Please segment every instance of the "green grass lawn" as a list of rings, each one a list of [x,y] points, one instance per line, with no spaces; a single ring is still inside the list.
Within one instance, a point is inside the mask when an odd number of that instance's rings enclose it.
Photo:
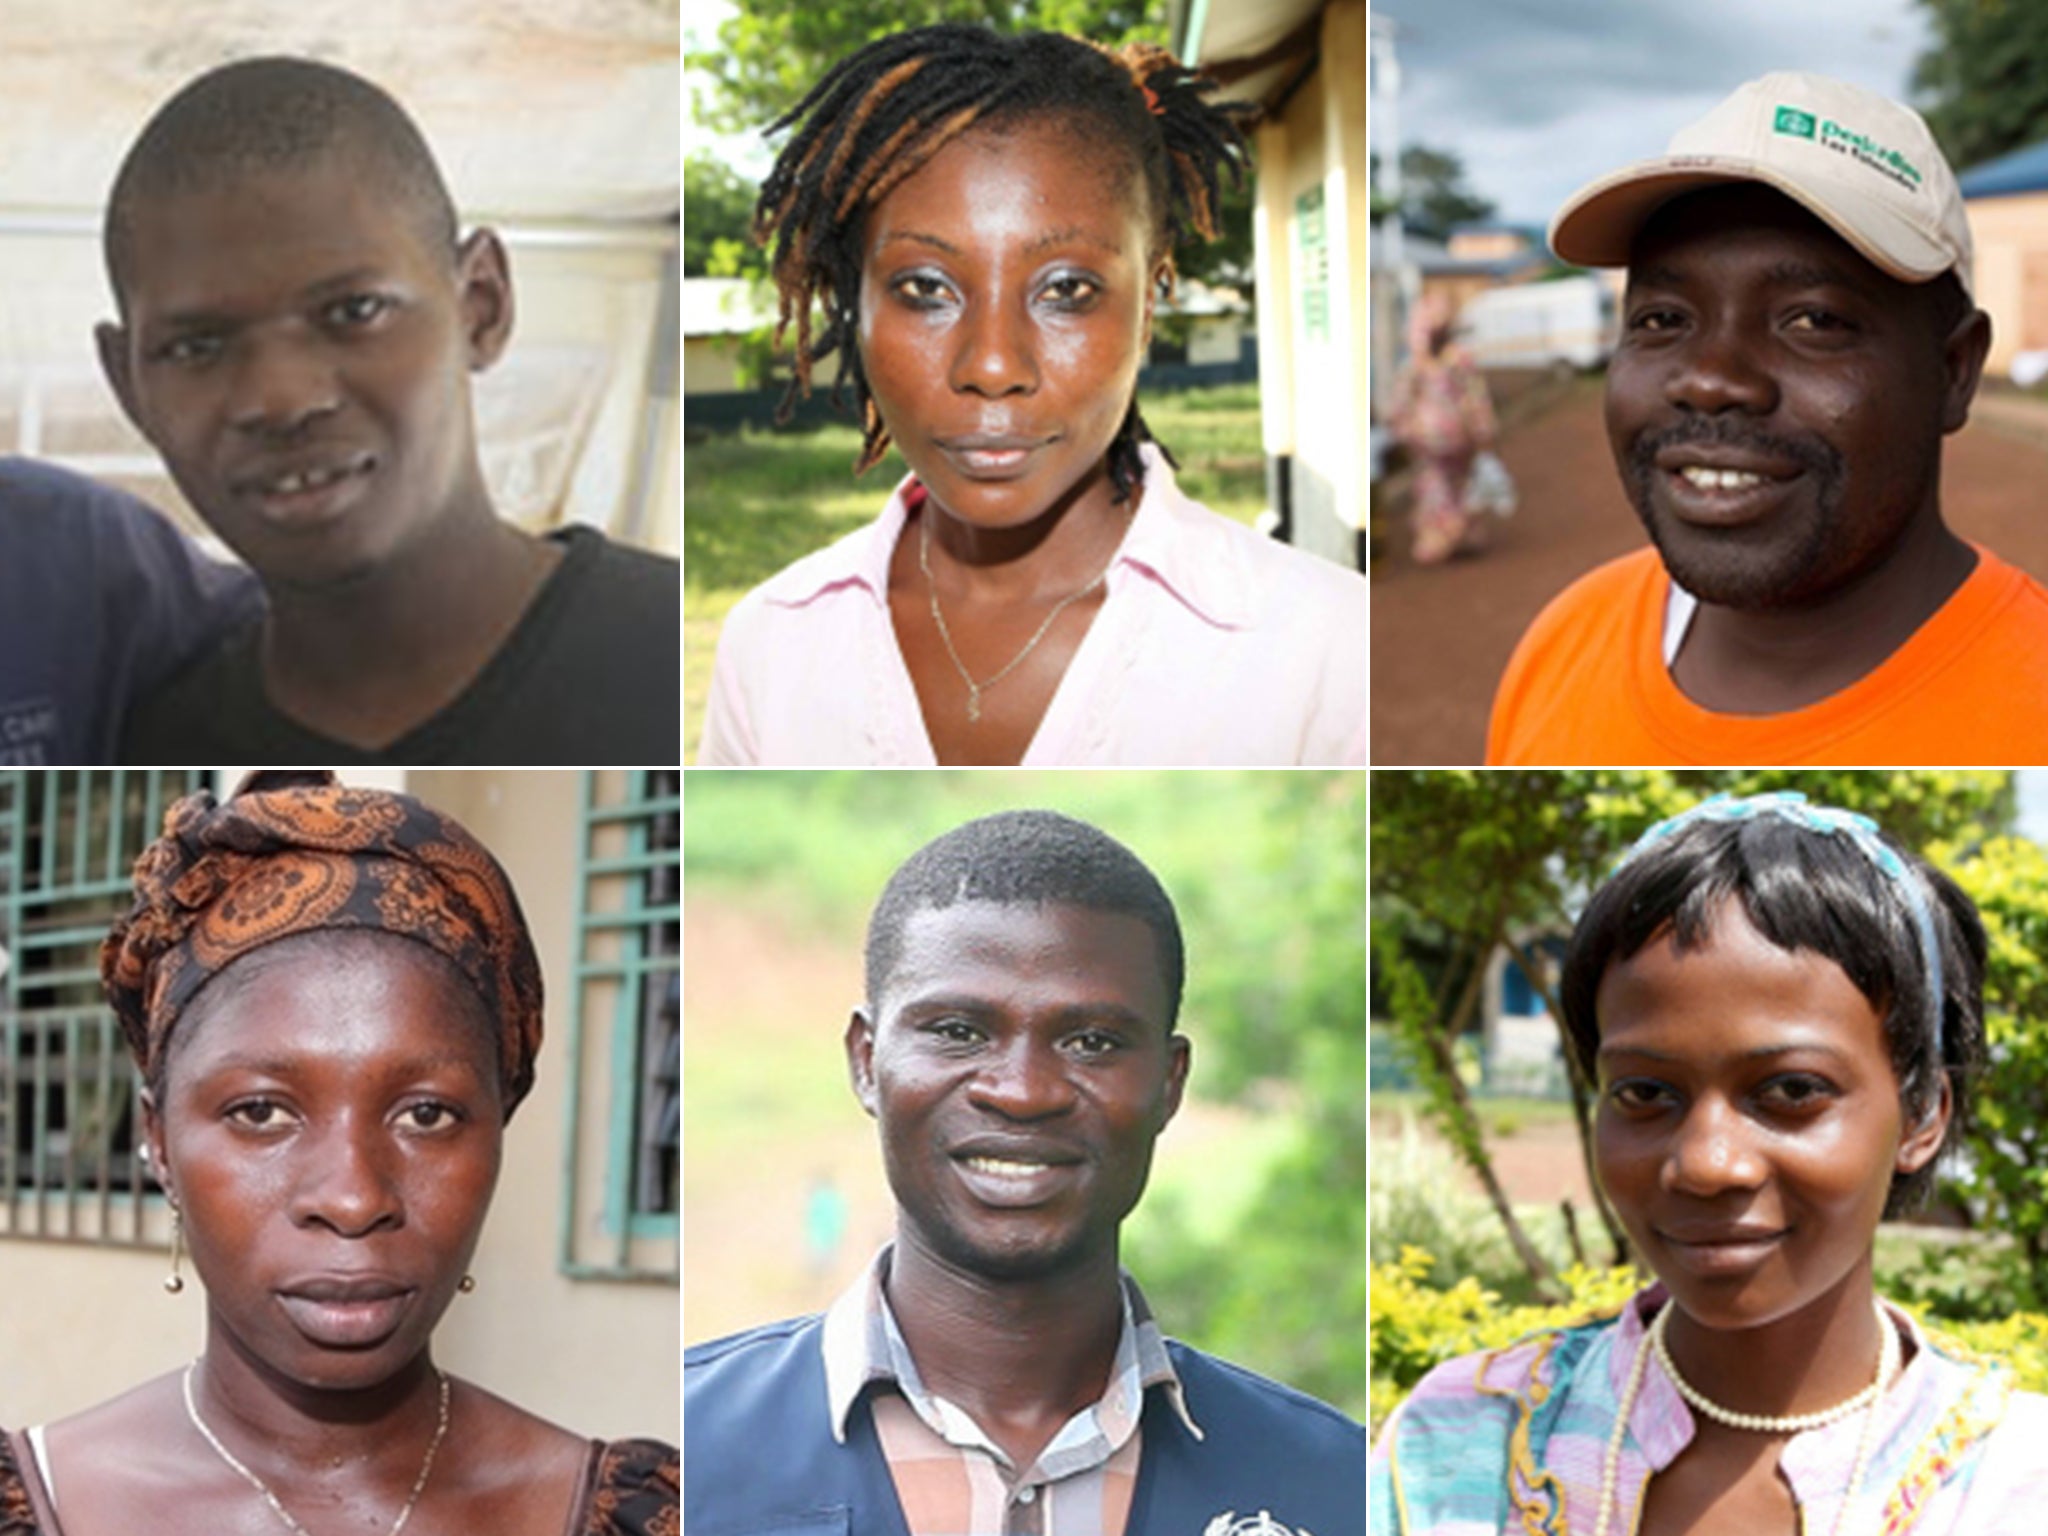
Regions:
[[[852,427],[832,426],[809,432],[745,432],[691,443],[684,454],[685,519],[684,673],[686,759],[694,759],[703,720],[718,629],[726,613],[744,592],[795,560],[872,520],[906,469],[894,450],[858,481],[851,475],[861,439]],[[1148,425],[1180,460],[1179,483],[1188,494],[1224,515],[1249,524],[1266,505],[1257,387],[1246,383],[1158,396],[1143,403]]]

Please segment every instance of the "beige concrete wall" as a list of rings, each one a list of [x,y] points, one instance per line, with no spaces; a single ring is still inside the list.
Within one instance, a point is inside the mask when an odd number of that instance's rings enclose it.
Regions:
[[[1976,302],[1992,317],[1994,332],[1988,367],[1993,374],[2003,374],[2017,351],[2048,349],[2048,192],[1972,200],[1967,207],[1976,253],[1973,278]]]
[[[407,789],[460,819],[502,860],[513,879],[533,932],[549,992],[537,1085],[508,1128],[500,1186],[473,1269],[479,1289],[453,1304],[436,1337],[437,1356],[448,1369],[578,1431],[609,1437],[633,1434],[680,1438],[680,1302],[675,1285],[571,1280],[556,1263],[568,1086],[562,1049],[569,1038],[576,888],[579,776],[572,772],[450,772],[408,774]],[[204,1297],[196,1283],[174,1298],[160,1290],[167,1263],[162,1253],[0,1238],[0,1426],[41,1422],[80,1409],[189,1360],[203,1344]]]

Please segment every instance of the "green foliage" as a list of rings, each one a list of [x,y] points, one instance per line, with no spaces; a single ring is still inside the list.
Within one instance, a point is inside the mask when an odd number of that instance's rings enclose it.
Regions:
[[[1133,846],[1173,894],[1186,937],[1190,973],[1182,1023],[1194,1046],[1194,1089],[1209,1098],[1284,1104],[1296,1130],[1220,1225],[1209,1210],[1159,1204],[1133,1227],[1130,1262],[1168,1326],[1210,1348],[1360,1413],[1365,1410],[1366,1284],[1367,1077],[1365,888],[1366,776],[1346,773],[930,772],[913,774],[805,773],[691,774],[686,784],[685,872],[693,901],[740,891],[854,945],[888,873],[921,843],[969,818],[1004,806],[1049,805],[1094,823]]]
[[[2037,844],[2013,838],[1996,838],[1959,861],[1943,861],[1978,906],[1990,940],[1986,984],[1986,1029],[1991,1061],[1976,1094],[1976,1123],[1968,1136],[1968,1173],[1956,1186],[1981,1225],[2012,1234],[2025,1259],[2027,1296],[2037,1306],[2048,1302],[2048,1027],[2048,856]]]
[[[1411,143],[1400,152],[1401,191],[1398,203],[1405,226],[1440,239],[1446,237],[1454,226],[1491,217],[1496,205],[1465,186],[1463,161],[1456,153]],[[1372,194],[1372,216],[1377,219],[1394,209],[1395,201],[1376,190]],[[1379,187],[1378,157],[1374,154],[1370,159],[1372,186]]]
[[[684,166],[683,276],[766,276],[766,257],[752,241],[752,212],[759,189],[721,162],[708,156],[687,155]]]
[[[1450,1067],[1451,1043],[1476,1021],[1476,978],[1498,946],[1567,932],[1590,892],[1646,827],[1716,791],[1802,790],[1814,801],[1863,811],[1900,839],[1946,861],[1969,856],[1981,879],[1997,911],[2002,890],[2041,890],[2040,883],[1999,886],[1990,874],[2022,856],[1983,841],[2009,822],[2016,808],[2009,774],[1971,771],[1384,771],[1373,775],[1375,984],[1439,1130],[1483,1180],[1490,1163],[1480,1123]],[[2033,908],[2007,900],[2016,932],[1993,961],[1993,995],[2012,1020],[2040,1020],[2044,998],[2026,990],[2031,955],[2048,955],[2048,932],[2031,928]],[[2035,1200],[2048,1199],[2048,1188],[2011,1159],[2010,1191],[1984,1207],[1987,1218],[2019,1220],[2038,1209],[2012,1198],[2030,1187]],[[2048,1099],[2028,1088],[2020,1112],[2048,1125]],[[2003,1048],[2022,1053],[2032,1035],[2012,1025]],[[1519,1241],[1514,1217],[1502,1200],[1497,1208],[1511,1239]],[[2006,1095],[2000,1078],[1986,1086]]]
[[[978,22],[1005,33],[1036,29],[1064,32],[1111,44],[1132,40],[1167,41],[1161,0],[810,0],[799,6],[780,0],[735,0],[734,13],[719,29],[716,48],[688,53],[685,66],[713,81],[712,99],[695,102],[696,120],[725,131],[760,129],[796,103],[834,63],[879,36],[914,27],[950,21]]]
[[[1373,1433],[1420,1379],[1438,1364],[1477,1351],[1499,1349],[1537,1331],[1566,1327],[1617,1313],[1642,1282],[1633,1270],[1574,1267],[1564,1274],[1568,1298],[1558,1305],[1509,1306],[1477,1280],[1469,1277],[1445,1288],[1432,1283],[1433,1255],[1409,1246],[1395,1262],[1372,1265],[1370,1303],[1372,1350],[1369,1400]],[[2006,1361],[2019,1386],[2030,1391],[2048,1390],[2048,1315],[2018,1312],[1993,1321],[1930,1321],[1925,1307],[1908,1302],[1905,1308],[1919,1316],[1938,1343],[1956,1353]]]
[[[748,430],[692,442],[684,457],[685,679],[685,756],[693,758],[702,725],[718,624],[744,591],[790,563],[872,519],[906,466],[894,450],[858,481],[851,472],[862,441],[851,425],[804,432]],[[1266,505],[1257,385],[1242,384],[1147,396],[1142,402],[1147,422],[1182,462],[1177,481],[1185,492],[1221,514],[1249,524]]]
[[[1431,1255],[1432,1265],[1424,1278],[1441,1289],[1467,1278],[1515,1303],[1537,1301],[1537,1292],[1486,1200],[1467,1190],[1460,1163],[1442,1143],[1421,1135],[1412,1117],[1404,1112],[1394,1136],[1376,1135],[1368,1171],[1367,1202],[1371,1253],[1384,1254],[1417,1250]],[[1522,1211],[1531,1238],[1554,1270],[1563,1271],[1571,1257],[1561,1215],[1557,1210]],[[1386,1096],[1375,1101],[1384,1122]]]
[[[1935,136],[1958,171],[2048,138],[2048,71],[2040,67],[2048,54],[2048,7],[2035,0],[1919,0],[1930,16],[1935,43],[1916,65],[1912,84]]]
[[[1617,1312],[1642,1282],[1632,1270],[1572,1266],[1562,1274],[1565,1298],[1556,1304],[1511,1306],[1471,1276],[1443,1289],[1429,1281],[1436,1262],[1427,1251],[1409,1246],[1395,1262],[1371,1265],[1370,1316],[1371,1352],[1370,1422],[1375,1435],[1386,1414],[1436,1365],[1475,1351],[1501,1348],[1537,1330],[1569,1326]]]

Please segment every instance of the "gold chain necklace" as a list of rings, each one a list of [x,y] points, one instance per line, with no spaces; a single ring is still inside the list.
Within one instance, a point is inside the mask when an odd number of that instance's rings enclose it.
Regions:
[[[941,609],[928,557],[930,517],[927,511],[920,514],[919,565],[927,585],[931,616],[949,658],[968,690],[966,716],[970,723],[979,721],[981,714],[981,694],[1005,678],[1033,651],[1065,609],[1103,585],[1115,559],[1114,551],[1100,572],[1086,585],[1059,601],[1018,653],[994,674],[979,682],[972,677],[957,652]]]
[[[199,1414],[193,1395],[192,1380],[198,1361],[194,1360],[183,1375],[183,1398],[188,1417],[218,1456],[257,1492],[275,1515],[296,1536],[310,1536],[305,1527],[287,1511],[271,1489],[250,1469],[229,1451]],[[437,1425],[416,1480],[388,1535],[399,1536],[409,1520],[424,1490],[449,1424],[450,1385],[448,1376],[436,1369],[439,1386]]]

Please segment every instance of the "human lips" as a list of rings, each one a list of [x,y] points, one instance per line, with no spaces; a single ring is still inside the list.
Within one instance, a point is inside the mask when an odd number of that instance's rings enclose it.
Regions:
[[[1681,1267],[1705,1277],[1745,1274],[1770,1257],[1790,1234],[1791,1228],[1756,1224],[1679,1224],[1656,1228],[1656,1234]]]
[[[316,1275],[294,1280],[276,1289],[277,1300],[296,1328],[310,1341],[327,1348],[360,1349],[378,1345],[395,1333],[417,1297],[416,1288],[394,1278],[377,1275]]]
[[[1757,521],[1776,507],[1790,486],[1804,473],[1802,465],[1762,454],[1678,445],[1658,451],[1653,458],[1665,500],[1677,516],[1689,522],[1720,526],[1731,526]]]
[[[1003,1208],[1026,1208],[1050,1202],[1077,1180],[1085,1160],[1078,1151],[1066,1145],[1040,1139],[978,1138],[954,1146],[948,1152],[970,1193],[983,1204]]]
[[[376,456],[367,450],[330,450],[265,461],[236,475],[231,483],[236,494],[252,503],[266,522],[285,529],[319,526],[343,515],[359,500],[378,463]]]
[[[1037,452],[1055,440],[1054,435],[979,432],[934,438],[936,445],[967,478],[981,480],[1001,480],[1017,478],[1026,471]]]

